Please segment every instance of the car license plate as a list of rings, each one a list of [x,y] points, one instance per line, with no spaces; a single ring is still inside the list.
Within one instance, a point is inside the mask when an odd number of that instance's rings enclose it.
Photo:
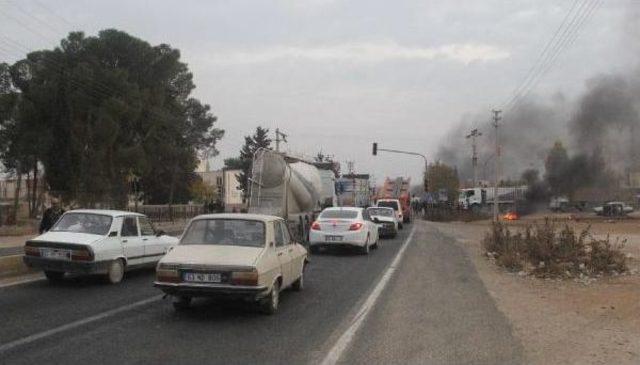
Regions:
[[[51,259],[62,260],[70,260],[71,258],[71,251],[69,250],[51,249],[41,249],[41,256],[45,258]]]
[[[186,282],[209,283],[221,283],[221,273],[200,273],[186,272],[183,278]]]
[[[325,241],[330,242],[338,242],[342,241],[343,237],[341,236],[340,236],[329,235],[325,236]]]

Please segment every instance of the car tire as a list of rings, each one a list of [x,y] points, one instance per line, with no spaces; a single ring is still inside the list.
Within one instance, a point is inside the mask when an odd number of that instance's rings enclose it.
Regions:
[[[361,249],[361,254],[366,255],[368,255],[370,251],[369,241],[369,237],[368,235],[365,244]]]
[[[378,239],[379,240],[375,242],[372,246],[373,249],[378,249],[380,246],[380,240]]]
[[[185,310],[189,308],[191,304],[192,298],[187,296],[177,296],[179,297],[175,297],[172,303],[173,306],[175,311],[181,311]]]
[[[124,276],[124,261],[121,259],[116,259],[109,264],[108,273],[107,271],[106,279],[109,284],[117,284],[121,282]]]
[[[266,298],[262,299],[261,306],[261,310],[263,314],[272,315],[276,313],[279,305],[280,284],[277,280],[273,285],[273,287],[269,294]]]
[[[44,271],[45,277],[51,282],[59,282],[63,280],[64,278],[64,272],[52,271]]]
[[[303,290],[304,288],[304,268],[299,278],[292,284],[291,289],[298,292]]]

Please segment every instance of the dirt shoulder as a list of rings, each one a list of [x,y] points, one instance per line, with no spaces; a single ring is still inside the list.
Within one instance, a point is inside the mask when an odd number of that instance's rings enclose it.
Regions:
[[[640,275],[628,275],[599,279],[587,285],[569,280],[545,280],[509,273],[490,262],[483,254],[480,242],[489,226],[489,222],[474,222],[470,223],[455,222],[451,223],[431,223],[443,233],[454,237],[466,248],[481,278],[500,309],[510,320],[517,335],[523,344],[527,363],[536,364],[640,364]],[[640,229],[620,224],[629,231],[617,228],[604,229],[607,227],[616,227],[616,224],[602,223],[593,234],[611,234],[613,238],[640,234]],[[640,266],[635,255],[637,247],[635,242],[625,247],[625,251],[631,254],[630,267]]]

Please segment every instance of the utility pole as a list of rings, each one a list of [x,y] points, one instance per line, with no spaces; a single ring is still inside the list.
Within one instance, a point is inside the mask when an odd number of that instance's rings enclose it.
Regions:
[[[347,161],[348,171],[352,178],[352,195],[353,203],[352,201],[353,206],[357,206],[356,201],[356,182],[354,174],[354,161]]]
[[[276,136],[276,152],[280,152],[280,142],[284,142],[287,143],[287,135],[281,132],[280,132],[279,128],[276,128],[275,132]]]
[[[494,196],[493,209],[493,221],[497,223],[499,218],[498,213],[498,184],[499,180],[500,152],[499,137],[498,132],[499,122],[501,119],[501,110],[492,110],[493,116],[493,126],[495,130],[495,175],[493,192]]]
[[[471,139],[472,143],[472,156],[473,178],[473,187],[477,187],[478,183],[477,182],[477,167],[478,163],[477,150],[476,138],[483,135],[482,134],[482,133],[477,130],[479,129],[473,129],[466,137],[466,139]]]

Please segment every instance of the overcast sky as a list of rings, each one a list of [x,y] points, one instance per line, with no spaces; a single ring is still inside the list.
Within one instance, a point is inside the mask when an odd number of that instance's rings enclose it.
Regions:
[[[23,50],[0,43],[0,60],[11,62],[24,56],[25,49],[51,48],[71,30],[82,30],[91,35],[104,28],[118,28],[153,44],[166,43],[181,50],[183,61],[189,64],[197,86],[195,96],[211,106],[226,134],[219,146],[221,153],[214,161],[213,167],[221,167],[223,158],[237,155],[244,135],[251,133],[257,125],[281,129],[289,135],[288,149],[311,156],[320,150],[336,157],[346,169],[346,160],[354,160],[357,172],[374,174],[379,181],[385,176],[404,175],[419,179],[423,162],[416,158],[394,155],[371,156],[371,142],[377,141],[381,147],[417,151],[431,157],[448,129],[467,116],[490,111],[507,99],[525,75],[575,0],[486,1],[322,0],[244,1],[156,1],[0,0],[0,34],[21,45]],[[640,6],[640,2],[631,0],[605,0],[580,32],[579,37],[533,91],[543,97],[559,93],[571,98],[583,91],[585,80],[599,73],[615,72],[636,66],[637,53],[629,51],[627,30],[637,19],[631,11]]]

